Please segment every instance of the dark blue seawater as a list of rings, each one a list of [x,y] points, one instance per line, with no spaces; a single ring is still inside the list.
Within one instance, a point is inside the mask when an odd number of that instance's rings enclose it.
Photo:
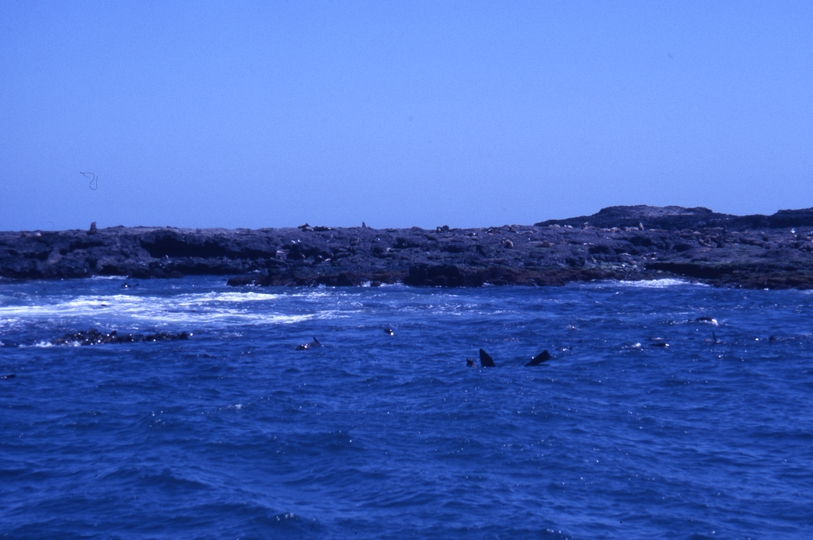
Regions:
[[[120,278],[0,284],[0,375],[16,374],[0,381],[0,538],[813,538],[813,295],[807,292],[723,290],[677,282],[597,283],[553,288],[491,287],[469,290],[413,289],[401,286],[374,288],[229,288],[221,278],[143,281],[128,289]],[[52,347],[50,339],[88,328],[122,332],[192,331],[189,341]],[[466,368],[481,346],[495,358],[496,369]],[[533,369],[522,365],[545,348],[554,359]],[[315,336],[325,346],[311,350],[294,350]]]

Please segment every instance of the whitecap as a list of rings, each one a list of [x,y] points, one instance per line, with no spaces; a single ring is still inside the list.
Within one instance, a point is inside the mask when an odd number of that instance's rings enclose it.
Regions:
[[[272,311],[262,305],[278,300],[279,295],[263,293],[208,292],[197,294],[186,294],[175,296],[143,296],[126,294],[81,296],[51,303],[7,306],[0,306],[0,318],[6,325],[15,321],[26,320],[32,321],[43,320],[97,319],[101,316],[108,322],[120,325],[136,322],[156,324],[170,324],[181,323],[186,326],[193,324],[287,324],[305,321],[314,318],[337,318],[337,314],[330,312],[299,314],[284,313],[279,310]],[[259,307],[263,309],[248,309]]]
[[[643,280],[623,280],[616,282],[609,282],[610,284],[615,283],[622,286],[640,288],[654,288],[658,289],[677,286],[709,286],[705,284],[692,282],[681,279],[671,278],[661,278],[663,279]]]

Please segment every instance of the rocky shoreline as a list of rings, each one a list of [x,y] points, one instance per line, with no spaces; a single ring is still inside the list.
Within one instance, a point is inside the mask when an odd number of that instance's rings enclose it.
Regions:
[[[717,286],[781,289],[813,289],[813,209],[779,211],[773,215],[732,216],[702,208],[623,206],[606,208],[593,215],[524,225],[463,229],[440,226],[435,229],[376,229],[364,226],[343,228],[302,226],[295,228],[263,229],[191,229],[144,227],[115,227],[99,229],[60,231],[0,232],[0,277],[8,279],[60,279],[99,276],[123,276],[137,279],[182,277],[186,275],[224,275],[231,285],[351,286],[402,282],[410,286],[475,287],[485,285],[559,285],[573,281],[681,278]]]

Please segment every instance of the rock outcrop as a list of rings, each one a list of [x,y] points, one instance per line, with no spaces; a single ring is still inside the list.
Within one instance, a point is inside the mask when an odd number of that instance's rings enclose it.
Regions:
[[[115,330],[107,333],[101,332],[92,328],[86,332],[84,331],[67,334],[59,338],[52,339],[50,343],[54,345],[76,345],[83,346],[109,344],[131,343],[164,341],[183,340],[189,339],[190,334],[182,332],[176,334],[160,331],[150,334],[131,334],[133,333],[120,334]]]
[[[374,229],[366,226],[343,228],[304,225],[296,228],[247,230],[120,227],[68,231],[0,232],[0,277],[15,279],[55,279],[113,275],[141,278],[170,278],[204,274],[229,276],[231,285],[306,286],[310,285],[349,286],[402,282],[411,286],[474,287],[484,285],[556,285],[579,280],[680,277],[716,285],[756,288],[813,288],[813,209],[780,211],[771,216],[732,216],[701,208],[631,206],[606,208],[591,216],[545,221],[529,226],[516,225],[459,230],[445,225],[432,229]]]

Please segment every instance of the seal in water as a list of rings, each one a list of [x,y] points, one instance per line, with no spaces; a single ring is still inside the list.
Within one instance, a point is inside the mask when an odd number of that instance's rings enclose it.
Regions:
[[[492,357],[481,348],[479,351],[479,355],[481,366],[485,368],[490,367],[496,367],[492,358]]]
[[[534,357],[527,363],[525,365],[526,367],[531,366],[535,366],[540,364],[552,358],[547,350],[543,350],[543,351]]]
[[[301,344],[296,347],[296,350],[307,350],[319,347],[321,347],[321,343],[314,337],[312,342],[304,343],[306,344]]]

